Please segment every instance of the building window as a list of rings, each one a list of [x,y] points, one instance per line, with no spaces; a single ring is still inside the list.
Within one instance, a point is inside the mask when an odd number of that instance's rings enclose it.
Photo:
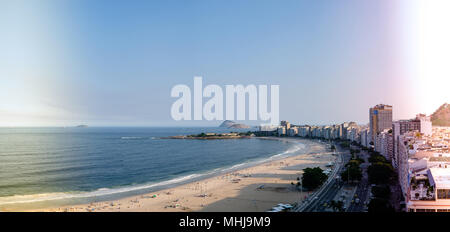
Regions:
[[[437,191],[438,199],[450,199],[450,189],[438,189]]]

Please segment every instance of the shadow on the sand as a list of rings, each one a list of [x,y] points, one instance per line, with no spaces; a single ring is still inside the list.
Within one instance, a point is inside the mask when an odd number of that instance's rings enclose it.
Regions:
[[[279,178],[277,179],[283,180],[296,181],[296,178],[299,177],[300,177],[303,172],[301,170],[297,170],[299,171],[295,174],[280,174],[262,173],[254,173],[250,176],[252,177],[255,178]]]
[[[261,212],[266,211],[280,203],[289,203],[291,204],[298,200],[302,197],[298,189],[289,184],[265,183],[261,182],[261,183],[252,184],[241,189],[238,195],[234,197],[229,197],[210,204],[203,207],[200,211],[203,212]]]

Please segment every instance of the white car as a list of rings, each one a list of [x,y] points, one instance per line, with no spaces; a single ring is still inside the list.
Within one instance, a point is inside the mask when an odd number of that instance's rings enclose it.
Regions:
[[[284,208],[282,207],[274,207],[271,209],[272,210],[268,212],[279,212],[284,210]]]
[[[281,207],[285,209],[289,209],[293,207],[292,205],[288,204],[283,204],[282,203],[278,204],[278,207]]]

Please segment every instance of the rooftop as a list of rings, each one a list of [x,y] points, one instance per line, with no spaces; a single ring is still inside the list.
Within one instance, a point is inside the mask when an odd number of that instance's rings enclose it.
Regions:
[[[392,110],[392,106],[391,105],[379,104],[375,106],[374,105],[373,109],[377,109],[388,110]]]
[[[440,189],[450,189],[450,169],[442,168],[430,168],[429,171],[429,175],[430,183]]]
[[[450,162],[450,157],[430,157],[429,161],[434,162]]]

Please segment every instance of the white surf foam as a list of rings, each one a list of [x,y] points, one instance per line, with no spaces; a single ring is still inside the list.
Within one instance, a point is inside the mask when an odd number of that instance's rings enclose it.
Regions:
[[[133,140],[146,139],[146,137],[141,137],[133,136],[130,136],[126,137],[121,137],[122,140]]]
[[[150,183],[139,185],[116,188],[101,188],[94,191],[86,192],[74,192],[46,193],[27,195],[17,195],[4,197],[0,197],[0,205],[30,203],[49,201],[62,200],[78,198],[91,198],[136,191],[150,189],[156,187],[164,186],[186,182],[186,183],[193,179],[208,176],[221,174],[260,164],[266,162],[287,157],[306,147],[301,143],[294,143],[294,145],[285,151],[263,159],[259,159],[236,164],[230,167],[221,168],[217,168],[211,171],[187,175],[156,183]]]

